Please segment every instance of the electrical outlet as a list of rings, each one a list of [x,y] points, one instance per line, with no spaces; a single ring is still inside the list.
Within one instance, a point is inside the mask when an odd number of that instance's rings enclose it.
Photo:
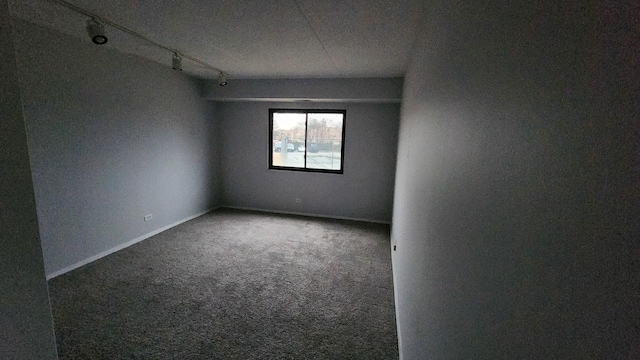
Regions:
[[[300,198],[295,198],[295,202],[297,203],[301,203],[302,201],[302,199]]]
[[[152,218],[152,214],[147,214],[149,215],[144,216],[144,221],[147,222],[151,220]]]

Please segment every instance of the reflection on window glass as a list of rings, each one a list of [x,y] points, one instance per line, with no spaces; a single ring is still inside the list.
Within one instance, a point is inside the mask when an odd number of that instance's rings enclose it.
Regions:
[[[343,144],[345,111],[307,110],[270,110],[271,116],[271,129],[270,129],[272,148],[270,159],[270,168],[277,169],[302,170],[326,172],[342,173],[343,167]]]

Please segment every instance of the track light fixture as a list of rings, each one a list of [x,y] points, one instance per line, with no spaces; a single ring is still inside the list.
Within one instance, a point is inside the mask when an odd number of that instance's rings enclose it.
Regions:
[[[86,30],[94,44],[103,45],[107,43],[108,39],[105,32],[105,24],[121,32],[134,37],[154,46],[169,52],[173,54],[172,63],[173,69],[182,71],[182,58],[185,58],[208,69],[219,73],[218,82],[221,87],[227,85],[226,77],[222,70],[207,63],[191,55],[180,52],[176,49],[166,46],[151,39],[133,30],[118,24],[98,14],[89,11],[72,3],[67,0],[48,0],[50,1],[89,18],[87,22]]]
[[[217,78],[218,82],[220,86],[224,86],[228,84],[227,83],[226,76],[221,72],[220,72]]]
[[[182,71],[182,58],[176,51],[173,55],[172,60],[172,68],[175,70]]]
[[[108,39],[105,34],[104,26],[96,21],[95,19],[91,19],[87,21],[87,25],[86,29],[93,43],[98,45],[102,45],[107,43]]]

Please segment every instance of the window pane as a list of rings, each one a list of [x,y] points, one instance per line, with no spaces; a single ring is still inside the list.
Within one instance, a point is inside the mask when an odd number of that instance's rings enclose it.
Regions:
[[[339,113],[308,113],[307,132],[307,168],[318,169],[341,170],[342,136],[343,120],[343,114]]]
[[[306,114],[302,113],[281,113],[275,112],[273,115],[273,123],[272,166],[282,166],[289,167],[304,168],[305,127]]]

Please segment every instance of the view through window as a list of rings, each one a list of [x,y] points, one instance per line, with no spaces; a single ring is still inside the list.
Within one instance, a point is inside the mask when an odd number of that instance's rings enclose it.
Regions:
[[[278,169],[339,173],[343,173],[344,125],[346,112],[342,110],[306,110],[270,109],[270,168]]]

